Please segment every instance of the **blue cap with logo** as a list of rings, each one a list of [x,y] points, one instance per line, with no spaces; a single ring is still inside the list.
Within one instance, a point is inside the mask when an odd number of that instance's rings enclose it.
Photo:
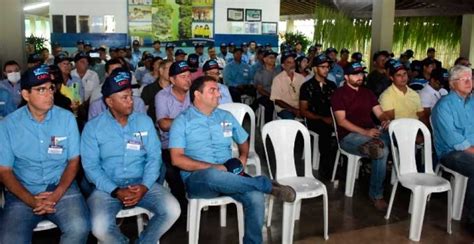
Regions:
[[[351,75],[355,74],[366,73],[365,71],[366,67],[362,66],[363,65],[359,62],[352,62],[348,64],[344,70],[344,74],[347,75]]]
[[[185,55],[187,55],[186,51],[185,53],[184,50],[180,49],[177,49],[175,52],[174,56]]]
[[[291,57],[296,58],[297,55],[295,55],[297,54],[291,51],[285,51],[287,52],[283,52],[281,56],[281,63],[284,63],[286,60],[287,59]]]
[[[391,60],[386,61],[385,66],[386,69],[388,69],[390,75],[393,75],[400,70],[407,70],[407,68],[400,62],[394,59],[389,59]]]
[[[62,52],[60,53],[56,56],[54,60],[54,64],[56,64],[56,65],[62,62],[67,60],[68,61],[72,61],[72,57],[71,59],[66,53]]]
[[[209,60],[204,63],[202,68],[204,72],[214,69],[222,69],[219,65],[216,60],[211,59]]]
[[[127,70],[123,68],[117,68],[112,71],[112,72],[105,80],[101,90],[102,94],[104,97],[108,97],[113,94],[122,91],[126,89],[131,88],[131,73]]]
[[[169,77],[178,75],[187,71],[190,71],[190,68],[186,61],[177,61],[179,62],[175,62],[170,66],[169,73]]]
[[[318,66],[324,63],[332,63],[332,62],[327,55],[324,53],[314,57],[311,64],[312,64],[312,67]]]
[[[49,68],[48,66],[43,64],[44,65],[39,65],[34,67],[30,69],[24,73],[23,74],[21,78],[21,89],[29,89],[33,87],[38,86],[51,81],[51,77],[49,73]]]

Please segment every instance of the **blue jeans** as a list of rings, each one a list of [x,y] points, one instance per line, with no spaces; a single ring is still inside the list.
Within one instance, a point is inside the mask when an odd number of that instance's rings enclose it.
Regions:
[[[467,205],[469,222],[474,224],[474,154],[461,151],[454,151],[446,155],[442,156],[440,162],[447,167],[467,177],[469,177],[466,195],[466,201]]]
[[[229,196],[242,203],[244,210],[245,231],[244,240],[244,244],[257,243],[262,243],[262,229],[263,225],[265,208],[264,201],[264,193],[270,193],[272,188],[271,182],[266,176],[246,177],[215,169],[216,168],[207,168],[209,169],[195,171],[191,173],[185,181],[186,188],[187,192],[191,198],[212,198],[225,195]]]
[[[34,215],[32,208],[19,199],[10,192],[5,192],[5,206],[3,215],[0,221],[0,243],[32,243],[32,231],[41,220],[50,220],[58,226],[62,233],[60,243],[86,243],[90,230],[89,213],[84,199],[75,181],[65,193],[55,206],[56,212],[51,214],[43,215]],[[52,190],[56,187],[50,186]]]
[[[278,117],[280,117],[282,119],[295,119],[295,114],[294,114],[288,110],[285,110],[285,109],[277,113]]]
[[[378,159],[372,160],[371,174],[369,190],[369,196],[373,199],[383,199],[384,188],[383,183],[385,178],[386,172],[386,167],[387,159],[390,149],[390,141],[389,136],[387,132],[380,134],[379,140],[380,139],[384,142],[383,156]],[[362,135],[358,133],[350,133],[343,138],[340,143],[341,148],[349,153],[361,156],[367,156],[359,152],[359,147],[363,144],[372,139],[372,138]]]
[[[149,221],[147,226],[139,237],[138,243],[157,243],[161,237],[175,222],[178,218],[181,212],[177,200],[161,185],[155,182],[136,206],[142,207],[153,213],[153,217]],[[116,198],[111,197],[109,193],[95,189],[87,201],[91,214],[92,232],[97,239],[103,243],[112,243],[116,244],[123,243],[129,243],[128,238],[122,234],[116,223],[116,215],[123,207],[122,202]],[[136,181],[130,184],[118,185],[124,187],[137,183]]]

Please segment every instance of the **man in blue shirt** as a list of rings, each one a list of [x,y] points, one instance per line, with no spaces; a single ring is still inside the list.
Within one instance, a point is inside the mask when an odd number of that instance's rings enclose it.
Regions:
[[[284,201],[291,202],[295,200],[296,194],[292,187],[280,185],[264,176],[250,177],[244,173],[243,168],[245,167],[249,150],[248,135],[235,118],[228,112],[217,108],[220,95],[216,80],[209,76],[203,76],[194,81],[190,89],[190,99],[194,104],[179,115],[174,121],[170,131],[170,141],[169,146],[173,165],[182,169],[181,175],[185,184],[189,198],[212,198],[224,195],[232,197],[243,204],[245,217],[245,226],[244,243],[262,243],[262,230],[265,209],[264,202],[264,193],[269,193]],[[239,158],[232,158],[232,151],[231,147],[234,140],[238,144]]]
[[[142,53],[139,48],[140,48],[140,43],[138,40],[134,40],[132,43],[132,46],[131,61],[132,64],[135,69],[138,68],[138,64],[142,58]]]
[[[155,40],[152,45],[154,50],[153,50],[152,54],[154,57],[158,57],[165,58],[166,56],[167,55],[160,50],[161,48],[161,42],[159,40]]]
[[[72,113],[53,105],[53,95],[56,87],[52,84],[48,68],[44,65],[35,67],[25,73],[21,80],[22,97],[26,100],[27,104],[6,117],[0,124],[0,140],[3,144],[0,148],[0,182],[6,186],[4,212],[0,220],[0,243],[31,243],[33,230],[40,221],[47,219],[56,224],[61,231],[61,243],[86,243],[90,228],[87,206],[74,179],[80,166],[79,157],[79,134],[76,121]]]
[[[472,80],[472,72],[470,68],[461,65],[457,65],[450,69],[449,81],[451,89],[450,93],[439,100],[433,109],[432,114],[432,125],[434,137],[434,142],[437,155],[441,163],[451,169],[469,178],[467,190],[467,208],[469,212],[469,231],[474,235],[474,135],[474,99],[472,92],[473,87]]]
[[[14,101],[16,107],[17,106],[21,103],[21,97],[20,93],[21,91],[20,87],[21,73],[20,65],[15,61],[11,60],[6,62],[5,63],[3,67],[3,75],[8,79],[0,80],[0,87],[2,87],[8,91],[9,91]]]
[[[99,241],[105,243],[128,243],[128,239],[121,233],[115,219],[116,214],[123,208],[128,208],[136,206],[142,207],[152,212],[153,216],[149,221],[147,228],[140,234],[139,243],[157,243],[162,235],[173,225],[180,213],[178,202],[165,188],[155,181],[159,178],[161,162],[160,143],[153,123],[147,115],[133,112],[133,105],[131,85],[131,74],[125,69],[121,68],[114,70],[110,76],[105,80],[102,90],[105,102],[109,109],[86,124],[83,132],[81,144],[83,166],[88,179],[94,184],[96,188],[87,200],[91,214],[92,232]]]
[[[330,64],[331,66],[329,73],[328,79],[332,81],[339,87],[344,80],[344,71],[342,67],[337,63],[337,57],[338,51],[334,48],[328,48],[326,51],[326,55],[331,59],[332,63]]]
[[[15,105],[12,97],[10,93],[5,89],[1,87],[0,88],[0,121],[10,113],[11,113],[16,110],[16,105]]]
[[[226,65],[233,61],[233,57],[232,53],[228,52],[228,47],[226,43],[221,43],[220,46],[220,53],[216,56],[223,59],[226,63]]]
[[[234,60],[225,66],[223,73],[224,84],[226,84],[229,88],[232,98],[234,102],[241,102],[241,96],[245,94],[254,97],[256,96],[255,87],[251,84],[252,80],[250,76],[250,66],[242,61],[243,52],[242,48],[235,47],[233,55],[234,55]]]

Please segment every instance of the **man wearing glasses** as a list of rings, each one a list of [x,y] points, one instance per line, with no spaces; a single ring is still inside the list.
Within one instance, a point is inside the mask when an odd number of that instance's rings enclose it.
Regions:
[[[74,179],[80,166],[79,159],[79,133],[76,121],[72,113],[68,111],[53,105],[53,99],[55,88],[51,81],[48,66],[37,66],[28,71],[23,75],[21,83],[21,94],[27,104],[5,118],[0,124],[0,140],[3,144],[0,148],[0,182],[6,186],[4,213],[0,220],[0,243],[31,243],[33,230],[39,222],[48,219],[58,226],[61,231],[61,243],[86,243],[90,228],[89,217],[86,204]]]
[[[324,53],[315,57],[312,62],[314,76],[302,85],[300,91],[299,104],[302,117],[305,117],[309,130],[316,132],[319,136],[319,148],[321,155],[321,167],[320,172],[329,177],[331,168],[331,145],[330,140],[333,129],[332,118],[330,111],[330,98],[336,89],[337,88],[334,83],[327,79],[330,67],[330,60]]]
[[[295,60],[296,54],[291,52],[286,52],[282,54],[281,60],[281,64],[283,71],[278,74],[273,80],[271,89],[270,100],[274,101],[276,106],[275,107],[278,116],[283,119],[293,119],[300,116],[299,103],[299,98],[300,88],[304,81],[304,77],[300,74],[295,71]]]
[[[473,84],[472,81],[472,72],[470,68],[461,65],[457,65],[450,69],[449,82],[451,89],[450,93],[439,100],[433,109],[432,114],[432,125],[434,136],[434,143],[437,155],[441,163],[451,169],[469,178],[466,195],[468,214],[468,231],[474,235],[474,142],[474,127],[472,126],[474,122],[474,101],[472,93]]]

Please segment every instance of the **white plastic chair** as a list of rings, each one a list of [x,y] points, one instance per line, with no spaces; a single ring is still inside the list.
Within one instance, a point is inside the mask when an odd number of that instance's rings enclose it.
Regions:
[[[260,129],[260,131],[263,127],[265,123],[265,107],[263,105],[259,104],[259,106],[257,110],[256,111],[256,125],[258,125]]]
[[[432,166],[431,143],[431,136],[427,127],[420,121],[413,119],[398,119],[391,122],[389,126],[392,153],[397,179],[393,186],[389,206],[386,214],[385,219],[389,219],[398,183],[412,191],[410,203],[411,216],[409,236],[410,240],[415,241],[419,241],[420,239],[427,199],[428,195],[432,193],[443,192],[448,191],[447,224],[447,232],[451,235],[452,201],[452,194],[450,182],[436,175],[433,171]],[[424,143],[425,173],[418,173],[416,163],[416,145],[415,140],[420,129],[424,137]]]
[[[307,128],[299,122],[292,120],[278,120],[266,123],[262,130],[262,139],[264,146],[269,172],[272,176],[266,142],[267,135],[270,138],[275,152],[276,168],[276,172],[273,178],[281,184],[290,186],[296,190],[296,199],[294,203],[285,202],[283,206],[283,214],[282,243],[288,244],[293,242],[294,224],[295,219],[299,219],[301,204],[302,199],[313,198],[323,195],[324,219],[324,238],[328,240],[328,206],[327,191],[325,185],[313,176],[311,166],[311,156],[310,137]],[[295,165],[294,153],[294,144],[298,131],[303,135],[305,160],[304,161],[304,176],[297,176]],[[271,219],[273,204],[273,198],[270,198],[267,219],[267,226],[271,226]]]
[[[332,174],[331,182],[334,182],[341,154],[347,157],[347,169],[345,187],[345,196],[352,197],[354,191],[355,181],[358,177],[361,163],[360,161],[363,157],[353,154],[347,152],[340,147],[340,143],[337,131],[337,122],[335,118],[333,111],[331,107],[331,115],[333,120],[333,124],[338,147],[338,151],[337,151]]]
[[[453,190],[453,203],[452,218],[455,220],[461,220],[466,191],[469,178],[439,163],[436,172],[439,177],[442,171],[450,173],[451,175],[450,183]]]
[[[247,166],[245,170],[248,173],[253,176],[257,175],[261,175],[261,164],[260,159],[258,155],[255,150],[255,115],[252,109],[248,105],[240,103],[228,103],[224,104],[220,104],[218,108],[225,110],[231,113],[242,126],[244,119],[245,115],[248,114],[250,118],[250,133],[249,152],[247,162]],[[237,145],[233,142],[233,152],[234,156],[238,156],[238,152]],[[255,168],[255,174],[250,174],[249,171],[249,167],[247,167],[253,165]]]
[[[224,197],[219,197],[207,199],[199,198],[193,198],[189,199],[188,205],[187,228],[189,238],[188,241],[189,244],[198,244],[199,235],[200,223],[201,210],[206,207],[211,206],[221,206],[220,211],[221,222],[221,227],[226,227],[226,205],[232,203],[236,205],[237,209],[238,224],[239,242],[241,244],[243,243],[244,229],[244,216],[243,207],[241,203],[228,196],[222,196]]]
[[[147,215],[149,220],[153,217],[153,213],[144,208],[140,207],[137,207],[139,206],[127,209],[123,209],[118,212],[116,216],[116,218],[124,218],[137,216],[137,227],[138,237],[144,229],[145,223],[144,218],[143,220],[143,215]],[[98,241],[99,244],[103,243],[99,241]]]

